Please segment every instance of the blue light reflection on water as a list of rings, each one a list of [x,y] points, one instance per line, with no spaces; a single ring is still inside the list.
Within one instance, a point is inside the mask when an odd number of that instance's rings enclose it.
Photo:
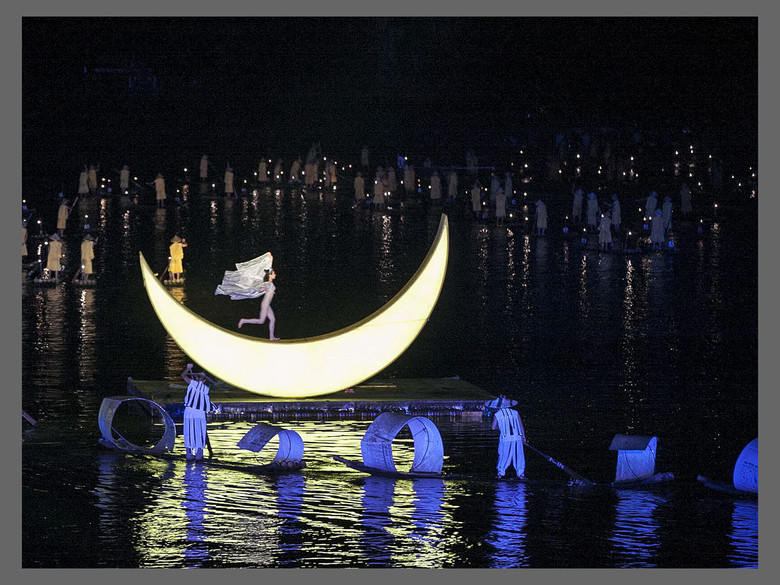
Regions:
[[[415,343],[382,376],[460,375],[494,393],[503,392],[518,399],[530,440],[589,477],[608,482],[615,466],[607,447],[614,432],[659,435],[659,469],[678,472],[684,494],[661,506],[668,492],[652,493],[642,507],[634,494],[594,498],[561,489],[506,485],[475,479],[444,480],[435,485],[368,478],[331,461],[333,453],[359,460],[359,441],[370,420],[307,420],[279,422],[303,430],[312,467],[302,474],[269,479],[212,468],[197,473],[182,463],[129,461],[98,449],[96,417],[102,396],[123,393],[126,376],[182,383],[179,375],[188,359],[160,327],[145,299],[137,264],[140,249],[156,271],[167,265],[169,238],[179,230],[191,244],[185,251],[187,284],[171,293],[205,318],[232,329],[239,317],[257,311],[260,303],[213,297],[224,269],[271,249],[280,275],[275,311],[286,337],[323,333],[359,320],[396,292],[417,268],[435,231],[439,213],[419,210],[401,217],[343,210],[338,199],[294,197],[291,193],[266,190],[246,201],[193,200],[187,207],[158,210],[128,207],[115,199],[82,202],[98,211],[107,235],[98,244],[99,285],[93,289],[23,288],[23,406],[41,421],[32,443],[25,446],[25,564],[33,566],[682,566],[754,566],[757,562],[757,536],[743,510],[723,526],[723,540],[703,539],[708,554],[691,559],[684,550],[668,553],[684,529],[679,520],[706,524],[716,508],[695,515],[680,510],[692,496],[686,482],[699,472],[727,475],[741,446],[724,432],[728,427],[751,439],[755,429],[755,388],[751,387],[750,326],[755,321],[751,262],[743,262],[744,233],[724,219],[704,234],[682,231],[676,255],[625,256],[585,253],[575,241],[533,237],[514,224],[500,229],[451,213],[452,238],[447,282],[430,321]],[[481,420],[438,419],[445,438],[445,472],[491,476],[496,439]],[[251,422],[214,421],[212,439],[219,453],[230,453]],[[41,510],[67,502],[76,511],[87,493],[93,509],[82,516],[61,511],[44,519]],[[529,455],[529,474],[550,481],[562,481],[558,471]],[[74,529],[86,541],[102,544],[89,551],[60,536]],[[230,454],[237,464],[251,464],[255,455]],[[587,547],[576,536],[585,529],[595,537]],[[747,316],[730,314],[738,303]]]
[[[654,517],[658,506],[664,502],[663,498],[654,493],[650,493],[639,490],[620,490],[618,494],[618,501],[615,508],[614,532],[611,539],[614,543],[614,553],[618,558],[620,567],[656,567],[657,550],[660,545],[658,533],[658,522]]]
[[[730,559],[735,566],[754,568],[758,568],[758,502],[734,501],[734,507],[732,517],[732,530],[730,538],[733,549]]]

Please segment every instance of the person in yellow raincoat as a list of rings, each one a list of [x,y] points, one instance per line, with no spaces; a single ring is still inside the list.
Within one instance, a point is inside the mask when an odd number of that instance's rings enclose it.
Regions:
[[[46,267],[49,271],[54,273],[55,282],[58,282],[59,273],[62,268],[61,260],[62,254],[62,243],[60,237],[56,232],[49,237],[49,241]]]
[[[62,236],[66,227],[70,212],[72,208],[68,206],[69,200],[64,198],[62,200],[58,209],[57,220],[57,226],[58,234]]]
[[[181,281],[181,276],[183,272],[183,264],[182,264],[184,253],[182,248],[187,247],[186,239],[181,238],[176,234],[171,240],[171,244],[169,248],[170,253],[169,272],[169,276],[170,280],[177,282]]]
[[[94,248],[95,240],[90,234],[86,234],[83,239],[81,245],[81,267],[80,280],[84,282],[89,280],[93,273],[92,261],[94,258]]]

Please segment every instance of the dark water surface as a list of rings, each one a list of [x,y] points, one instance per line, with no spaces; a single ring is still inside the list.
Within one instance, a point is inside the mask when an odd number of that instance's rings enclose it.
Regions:
[[[119,197],[81,199],[75,211],[101,233],[96,250],[96,288],[41,288],[22,277],[22,338],[23,408],[39,421],[34,430],[26,424],[23,445],[23,567],[754,567],[758,565],[758,503],[710,492],[695,480],[697,473],[728,481],[741,448],[758,435],[757,292],[757,214],[755,205],[727,205],[701,223],[677,221],[674,252],[640,254],[598,253],[565,236],[554,222],[570,204],[568,194],[550,201],[550,235],[536,238],[521,219],[500,227],[474,220],[465,202],[445,207],[451,226],[450,259],[443,292],[426,328],[404,354],[376,377],[461,377],[491,392],[516,398],[531,443],[596,482],[614,478],[615,454],[607,449],[615,433],[658,436],[657,471],[673,471],[677,480],[642,491],[568,487],[564,473],[526,449],[528,484],[492,481],[497,439],[481,416],[433,417],[444,438],[446,479],[396,480],[368,477],[334,462],[331,455],[360,459],[360,439],[371,420],[274,419],[304,437],[308,467],[301,473],[268,478],[234,470],[119,455],[98,445],[97,413],[103,397],[125,393],[126,378],[179,380],[188,360],[157,320],[142,285],[137,252],[141,251],[155,271],[167,265],[169,239],[176,232],[189,240],[185,253],[186,286],[171,291],[177,299],[211,322],[235,331],[238,318],[256,315],[260,300],[233,301],[213,293],[225,270],[269,250],[275,257],[277,336],[291,338],[321,334],[355,323],[381,306],[403,286],[424,259],[438,226],[441,208],[422,204],[392,215],[351,208],[351,188],[307,197],[288,188],[249,190],[236,201],[190,197],[187,207],[160,210]],[[217,457],[238,463],[254,458],[234,447],[253,422],[216,417],[208,426]],[[79,224],[65,233],[68,272],[78,264]],[[267,335],[265,326],[250,333]]]

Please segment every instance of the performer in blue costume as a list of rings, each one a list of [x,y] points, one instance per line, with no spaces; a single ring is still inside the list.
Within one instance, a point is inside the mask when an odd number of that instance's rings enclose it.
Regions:
[[[206,374],[202,372],[197,373],[192,371],[193,364],[189,363],[180,376],[189,384],[184,399],[185,410],[183,417],[183,435],[186,452],[186,458],[199,460],[203,459],[203,450],[207,443],[207,436],[206,413],[217,410],[216,406],[210,401]]]
[[[492,430],[500,430],[498,450],[497,473],[497,478],[503,478],[509,465],[513,465],[518,478],[525,479],[524,473],[525,463],[523,444],[526,440],[524,428],[518,412],[513,407],[518,403],[502,395],[496,399],[485,404],[486,408],[493,416]]]

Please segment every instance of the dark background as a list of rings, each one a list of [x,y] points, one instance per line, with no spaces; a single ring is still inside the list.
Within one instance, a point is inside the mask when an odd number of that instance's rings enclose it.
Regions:
[[[24,18],[23,23],[23,159],[25,176],[77,172],[85,164],[119,158],[136,168],[148,164],[156,169],[188,160],[193,166],[202,153],[217,154],[239,166],[244,156],[253,166],[258,156],[275,153],[290,160],[318,141],[325,153],[357,159],[363,143],[376,152],[404,152],[462,163],[466,147],[490,157],[502,145],[551,145],[556,133],[570,129],[612,127],[629,133],[635,127],[660,140],[688,130],[722,141],[754,158],[757,148],[758,18],[548,18],[276,18],[139,18]]]

